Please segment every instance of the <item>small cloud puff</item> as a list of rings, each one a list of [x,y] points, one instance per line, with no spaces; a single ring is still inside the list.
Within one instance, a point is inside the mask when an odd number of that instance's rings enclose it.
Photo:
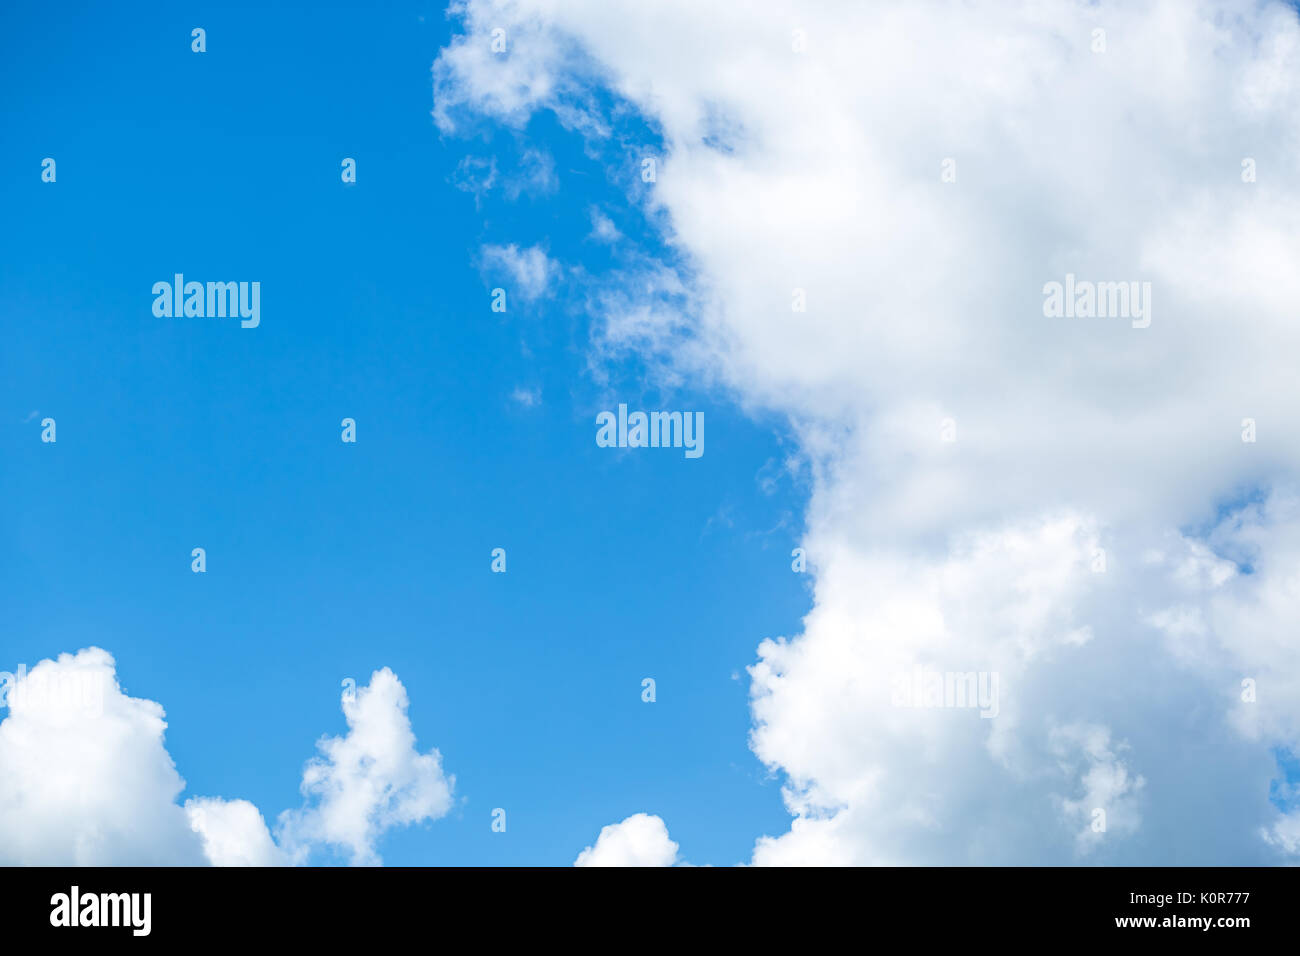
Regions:
[[[674,865],[677,861],[678,844],[671,840],[665,822],[656,815],[637,813],[618,823],[603,827],[594,846],[589,846],[580,853],[573,865],[579,867],[664,867]]]

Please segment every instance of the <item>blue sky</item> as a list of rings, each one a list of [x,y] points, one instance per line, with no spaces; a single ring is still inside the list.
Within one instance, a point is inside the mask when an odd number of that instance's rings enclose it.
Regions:
[[[804,578],[789,570],[806,488],[789,478],[761,487],[791,452],[775,422],[753,422],[711,389],[650,390],[636,360],[604,366],[612,380],[595,382],[588,364],[589,324],[576,279],[555,296],[493,314],[488,290],[507,281],[479,265],[484,243],[540,243],[559,261],[598,275],[612,264],[611,251],[590,239],[590,206],[599,204],[638,249],[656,255],[657,237],[574,135],[540,118],[525,131],[442,138],[432,122],[431,64],[453,28],[435,4],[390,4],[362,16],[339,5],[157,5],[128,19],[101,5],[56,15],[44,4],[10,3],[3,12],[0,287],[6,345],[0,356],[0,611],[4,670],[95,644],[112,652],[126,692],[161,702],[168,716],[166,744],[191,795],[242,796],[268,817],[297,804],[301,769],[320,735],[343,733],[339,683],[389,665],[406,685],[418,747],[440,749],[458,801],[447,818],[387,834],[379,848],[387,864],[565,864],[606,825],[638,810],[665,815],[694,863],[729,863],[747,856],[756,835],[787,826],[778,784],[748,749],[747,667],[761,638],[793,632],[810,604]],[[596,448],[593,419],[609,395],[637,407],[703,410],[708,423],[703,458]],[[195,280],[260,280],[262,324],[247,331],[231,320],[154,317],[150,287],[178,271]],[[503,178],[518,166],[521,142],[553,156],[557,188],[545,194],[475,196],[453,185],[465,156],[496,157]],[[491,548],[507,548],[508,573],[490,573]],[[57,419],[57,444],[40,442],[40,418]],[[358,183],[340,182],[342,157],[357,159]],[[341,418],[357,420],[357,444],[340,442]],[[190,52],[192,27],[207,29],[207,53]],[[489,830],[492,808],[507,808],[507,833]],[[192,574],[190,550],[206,548],[208,572]],[[41,182],[40,161],[57,160],[57,182]],[[541,393],[531,408],[511,398],[517,387]],[[657,702],[640,701],[645,676],[657,680]]]
[[[1294,366],[1300,249],[1300,24],[1294,4],[962,3],[701,4],[696,0],[458,0],[450,20],[441,6],[243,5],[62,9],[13,2],[0,15],[0,317],[0,673],[93,645],[112,653],[124,689],[94,721],[29,696],[0,723],[0,862],[375,862],[489,864],[614,864],[1292,863],[1300,853],[1295,754],[1300,751],[1300,452]],[[618,407],[703,413],[706,453],[598,447],[596,416]],[[153,285],[179,273],[191,281],[259,282],[261,320],[155,316]],[[902,706],[893,682],[920,672],[998,679],[996,708]],[[1102,306],[1054,313],[1044,296],[1072,275],[1096,290],[1142,289],[1143,319]],[[404,685],[415,749],[403,735],[402,690],[386,673],[341,708],[340,685],[388,667]],[[45,666],[45,675],[104,674],[108,658],[92,651]],[[298,793],[322,736],[333,761],[309,770],[327,796]],[[794,547],[806,549],[809,574],[791,573]]]

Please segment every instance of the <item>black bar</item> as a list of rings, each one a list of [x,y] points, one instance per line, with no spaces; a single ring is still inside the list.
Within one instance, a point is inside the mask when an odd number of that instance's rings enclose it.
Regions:
[[[845,932],[859,944],[883,943],[899,934],[924,950],[943,942],[975,945],[1129,938],[1139,945],[1211,944],[1220,947],[1248,941],[1287,940],[1296,933],[1297,870],[1286,868],[947,868],[779,870],[748,868],[677,868],[673,872],[564,870],[395,868],[379,869],[295,869],[57,868],[0,869],[0,914],[7,944],[24,941],[93,943],[106,939],[294,944],[394,939],[413,934],[433,947],[452,945],[454,929],[485,943],[521,933],[536,942],[575,943],[584,939],[603,950],[639,939],[674,946],[687,938],[812,941]],[[70,922],[73,885],[85,918],[119,915],[117,926],[52,926],[52,919]],[[100,894],[141,894],[128,900],[116,895],[102,907]],[[1148,920],[1150,925],[1118,925],[1121,920]],[[145,893],[149,900],[147,936],[143,914]],[[599,928],[617,936],[591,936]]]

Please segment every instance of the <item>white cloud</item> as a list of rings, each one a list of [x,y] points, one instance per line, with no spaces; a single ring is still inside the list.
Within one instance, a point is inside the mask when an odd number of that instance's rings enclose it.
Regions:
[[[1078,516],[1068,514],[1040,522],[983,532],[952,542],[946,559],[920,558],[903,550],[873,552],[827,540],[808,549],[816,571],[815,607],[799,640],[765,640],[752,667],[753,750],[765,763],[786,771],[785,800],[793,815],[807,822],[779,839],[759,842],[755,863],[798,862],[804,849],[816,863],[850,864],[939,863],[966,849],[954,845],[953,823],[980,812],[985,827],[1010,827],[1028,814],[1018,801],[1038,799],[1039,825],[1049,826],[1050,795],[1022,793],[1021,778],[1039,773],[1055,749],[1038,719],[1047,694],[1034,678],[1042,667],[1073,667],[1081,652],[1071,642],[1080,622],[1074,610],[1099,585],[1089,563],[1098,541],[1096,528]],[[924,674],[984,674],[997,695],[987,720],[976,707],[923,707],[897,693],[918,671]]]
[[[112,656],[97,647],[41,662],[7,686],[8,714],[0,725],[0,861],[7,865],[150,865],[201,864],[205,857],[182,808],[174,802],[185,785],[162,741],[166,725],[162,708],[152,701],[129,697],[117,685]]]
[[[1141,776],[1133,776],[1124,762],[1117,757],[1111,744],[1109,731],[1105,727],[1076,724],[1053,729],[1051,739],[1064,771],[1083,793],[1079,798],[1059,797],[1060,805],[1065,818],[1080,826],[1075,837],[1076,845],[1083,855],[1098,847],[1107,834],[1136,831],[1140,821],[1135,799],[1146,783]]]
[[[1300,812],[1292,812],[1288,814],[1282,814],[1273,825],[1262,829],[1260,835],[1263,840],[1286,854],[1300,856]]]
[[[549,258],[540,246],[532,246],[521,249],[515,244],[503,245],[485,245],[481,252],[482,263],[486,269],[505,273],[510,283],[505,287],[508,294],[513,294],[527,301],[535,300],[548,292],[549,281],[558,274],[558,265]]]
[[[604,243],[612,243],[621,238],[621,234],[611,219],[595,206],[590,209],[590,216],[592,225],[591,238]]]
[[[1243,737],[1267,745],[1295,746],[1300,740],[1300,647],[1294,639],[1296,621],[1300,618],[1300,498],[1277,493],[1228,513],[1206,533],[1206,540],[1223,553],[1235,556],[1250,572],[1222,569],[1222,559],[1207,560],[1202,542],[1183,540],[1184,556],[1171,561],[1172,604],[1152,614],[1153,623],[1163,633],[1171,652],[1189,671],[1223,676],[1221,705],[1228,711],[1228,719]],[[1252,700],[1243,692],[1242,680],[1250,680],[1257,689]]]
[[[30,672],[3,676],[8,713],[0,728],[0,864],[43,865],[271,865],[304,861],[318,848],[344,849],[353,863],[379,863],[374,843],[389,828],[439,818],[449,810],[454,779],[443,773],[438,752],[418,753],[409,723],[405,690],[390,669],[381,669],[342,706],[350,729],[346,737],[324,738],[317,745],[323,755],[309,762],[303,774],[304,807],[282,814],[278,846],[257,808],[247,801],[202,797],[176,803],[185,785],[164,745],[165,716],[159,703],[125,695],[117,682],[114,659],[106,651],[94,647],[38,663]]]
[[[202,841],[205,854],[213,866],[281,866],[289,862],[284,852],[275,844],[261,814],[254,805],[245,800],[223,800],[219,798],[192,798],[184,804],[192,827]]]
[[[346,850],[353,864],[378,864],[375,842],[387,829],[442,817],[450,810],[454,778],[444,775],[438,750],[419,753],[407,713],[408,701],[405,689],[391,670],[385,668],[373,673],[369,686],[357,689],[353,697],[344,696],[343,708],[349,729],[347,736],[324,738],[316,744],[322,755],[310,761],[304,771],[301,789],[306,801],[304,808],[281,815],[280,840],[294,859],[302,861],[314,846],[326,845]]]
[[[545,108],[586,139],[687,264],[593,290],[597,354],[636,348],[657,368],[727,387],[744,406],[787,415],[815,476],[804,545],[816,577],[815,605],[798,636],[762,642],[753,670],[754,751],[785,778],[791,830],[756,842],[754,862],[1071,862],[1082,851],[1103,862],[1256,862],[1272,851],[1266,841],[1239,837],[1269,826],[1275,848],[1289,845],[1266,800],[1275,749],[1300,743],[1300,664],[1284,622],[1300,619],[1300,526],[1283,505],[1300,477],[1300,444],[1286,438],[1300,411],[1294,379],[1300,271],[1300,34],[1295,11],[1281,3],[885,3],[708,5],[471,0],[462,10],[470,34],[443,53],[434,69],[436,113],[444,130],[484,114],[517,129]],[[944,671],[1000,670],[1003,700],[999,717],[881,705],[882,675],[917,661]],[[1152,283],[1152,321],[1044,318],[1042,287],[1065,278]],[[633,103],[663,136],[637,151],[611,135],[597,87]],[[1061,795],[1062,727],[1097,727],[1129,749],[1076,750],[1074,786]],[[1078,841],[1080,800],[1119,802],[1104,834]],[[508,29],[511,55],[493,59],[484,38],[494,25]],[[634,168],[653,149],[658,181],[643,188]],[[1269,505],[1220,506],[1253,487]],[[1241,679],[1257,677],[1257,702],[1238,701]],[[1241,441],[1243,418],[1258,422],[1258,442]],[[1242,182],[1242,159],[1255,161],[1259,181]],[[806,53],[791,48],[795,25],[808,36]],[[1093,52],[1095,28],[1106,30],[1105,52]],[[952,419],[956,441],[940,440],[943,420]],[[804,290],[807,311],[791,310],[795,290]],[[940,180],[951,157],[957,180]]]
[[[667,867],[677,862],[678,845],[670,839],[666,825],[660,817],[638,812],[617,823],[603,827],[594,846],[589,846],[580,853],[573,865],[580,867]]]

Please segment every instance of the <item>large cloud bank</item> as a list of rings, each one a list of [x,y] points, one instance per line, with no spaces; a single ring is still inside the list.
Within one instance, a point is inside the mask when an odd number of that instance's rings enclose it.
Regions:
[[[1300,818],[1268,797],[1281,755],[1300,741],[1300,508],[1295,497],[1300,403],[1293,360],[1300,342],[1300,29],[1284,3],[669,3],[472,0],[456,6],[465,30],[434,64],[435,120],[446,134],[485,120],[523,129],[533,114],[551,110],[627,186],[629,201],[662,227],[671,256],[595,280],[595,354],[632,349],[668,372],[717,383],[744,405],[786,415],[815,477],[803,541],[816,585],[802,633],[761,641],[752,669],[753,752],[783,776],[791,829],[755,840],[753,863],[1239,863],[1280,861],[1300,851]],[[1149,291],[1139,315],[1076,300],[1070,315],[1045,315],[1052,282]],[[954,705],[951,675],[971,675],[970,693],[996,690],[997,708]],[[647,119],[659,142],[629,143],[615,113],[629,106]],[[653,183],[640,177],[645,157],[657,162]]]

